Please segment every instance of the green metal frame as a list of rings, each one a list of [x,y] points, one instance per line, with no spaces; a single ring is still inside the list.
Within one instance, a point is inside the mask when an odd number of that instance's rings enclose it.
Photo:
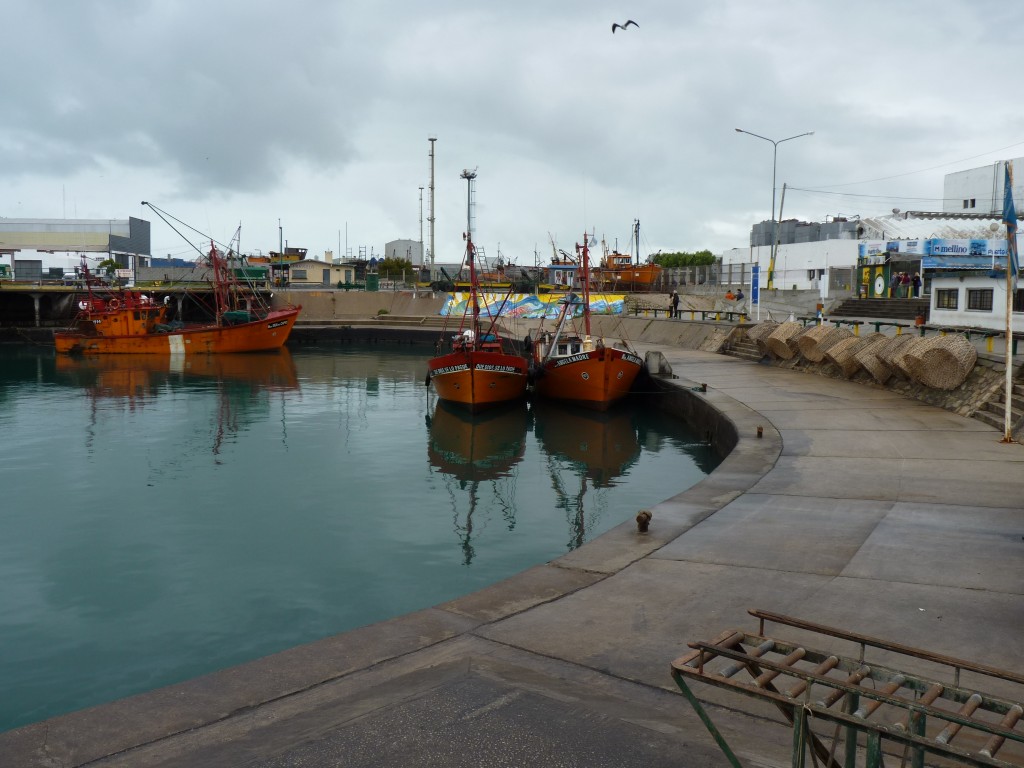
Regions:
[[[733,767],[743,767],[686,681],[688,677],[774,704],[792,726],[792,766],[804,767],[808,745],[818,761],[830,768],[856,768],[860,736],[863,732],[865,768],[880,768],[883,764],[883,746],[887,742],[901,749],[912,768],[923,768],[926,754],[952,759],[963,765],[1008,768],[1019,765],[995,757],[1006,743],[1016,744],[1019,753],[1024,754],[1024,735],[1013,728],[1024,716],[1024,710],[1019,702],[985,694],[959,685],[962,670],[997,681],[1002,688],[1021,686],[1019,701],[1024,701],[1024,676],[908,646],[768,612],[749,611],[761,621],[758,635],[729,629],[712,642],[689,643],[694,651],[672,663],[672,677]],[[766,620],[858,644],[860,657],[848,657],[763,635]],[[933,680],[866,659],[868,649],[884,652],[886,658],[903,656],[930,662],[948,671],[950,680]],[[828,722],[836,726],[830,749],[811,730],[811,721]],[[982,749],[964,749],[952,743],[961,731],[987,741]],[[841,731],[844,748],[841,766],[834,755]],[[775,683],[788,680],[793,684],[783,691]],[[735,679],[745,670],[754,681]],[[974,717],[979,709],[986,717]]]

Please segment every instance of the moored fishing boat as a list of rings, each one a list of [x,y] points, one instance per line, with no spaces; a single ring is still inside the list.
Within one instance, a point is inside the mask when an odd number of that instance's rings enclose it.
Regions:
[[[261,351],[280,348],[284,345],[302,307],[292,307],[261,312],[254,309],[227,309],[219,302],[214,320],[208,323],[185,324],[180,322],[167,322],[167,304],[158,303],[144,292],[129,289],[100,292],[89,286],[87,297],[79,302],[79,311],[69,329],[53,333],[56,352],[63,354],[213,354]]]
[[[231,263],[232,253],[223,254],[211,243],[207,264],[212,277],[214,303],[211,321],[188,323],[168,319],[168,297],[161,303],[145,292],[135,289],[114,289],[102,285],[89,274],[86,264],[82,268],[87,295],[79,302],[78,312],[70,328],[53,333],[56,352],[63,354],[214,354],[262,351],[281,348],[285,344],[302,306],[272,309],[264,303],[259,293],[241,286]]]
[[[470,278],[470,296],[457,333],[449,341],[449,351],[441,354],[442,339],[438,344],[438,355],[430,359],[428,366],[428,382],[432,382],[439,397],[443,400],[477,410],[524,398],[528,379],[528,365],[526,360],[512,350],[510,342],[501,336],[497,324],[501,309],[486,318],[487,322],[481,320],[479,285],[475,263],[476,259],[471,230],[471,215],[467,213],[466,252]],[[468,212],[472,202],[472,183],[476,176],[475,172],[463,171],[462,176],[468,183]]]
[[[639,263],[639,220],[635,220],[632,235],[636,250],[636,256],[620,253],[616,250],[609,251],[605,249],[600,266],[595,269],[591,279],[595,284],[607,290],[626,291],[652,291],[660,281],[662,267],[654,262]]]
[[[541,332],[533,342],[531,361],[531,376],[536,394],[544,398],[569,401],[598,410],[604,410],[627,395],[643,365],[643,361],[625,341],[609,346],[603,338],[594,339],[591,333],[589,285],[584,281],[582,287],[582,298],[574,293],[567,294],[561,301],[562,305],[555,332]],[[576,244],[586,274],[589,264],[588,238],[585,233],[583,246]],[[578,309],[583,321],[582,331],[574,325]]]

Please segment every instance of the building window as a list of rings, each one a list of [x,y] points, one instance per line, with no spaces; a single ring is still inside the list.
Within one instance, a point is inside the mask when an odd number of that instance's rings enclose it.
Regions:
[[[937,291],[936,300],[936,309],[957,310],[958,306],[958,301],[959,289],[941,289]]]
[[[291,269],[291,278],[297,280],[307,280],[307,270],[303,269]]]
[[[1024,312],[1024,289],[1018,289],[1014,292],[1013,305],[1013,312]]]
[[[991,312],[993,307],[993,289],[967,289],[967,310],[984,311]]]
[[[972,198],[971,200],[970,198],[970,203],[969,207],[973,209],[974,208],[976,207],[976,199]]]

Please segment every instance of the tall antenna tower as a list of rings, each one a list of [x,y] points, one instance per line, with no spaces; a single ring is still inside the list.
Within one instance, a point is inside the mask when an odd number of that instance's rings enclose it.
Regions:
[[[466,236],[470,239],[473,228],[473,212],[475,196],[475,186],[474,182],[477,177],[476,169],[471,170],[463,170],[460,177],[467,180],[468,187],[467,202],[467,227]]]
[[[428,203],[429,207],[428,224],[429,228],[430,254],[430,278],[432,282],[436,280],[435,259],[435,148],[436,136],[430,136],[428,139],[430,143],[430,170]]]

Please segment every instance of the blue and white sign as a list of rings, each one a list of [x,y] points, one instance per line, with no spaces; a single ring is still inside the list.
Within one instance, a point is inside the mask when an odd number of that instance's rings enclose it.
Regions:
[[[969,256],[1005,257],[1007,250],[1007,241],[1003,239],[930,239],[925,242],[925,254],[933,256],[952,256],[956,257]]]
[[[751,300],[751,305],[759,305],[759,278],[760,268],[758,264],[753,264],[752,269]]]

